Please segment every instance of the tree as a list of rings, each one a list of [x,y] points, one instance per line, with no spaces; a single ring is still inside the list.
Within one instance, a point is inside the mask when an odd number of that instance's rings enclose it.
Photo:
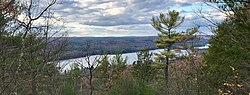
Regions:
[[[153,59],[153,53],[150,53],[148,49],[140,51],[137,55],[138,60],[133,63],[132,72],[134,77],[139,79],[140,80],[141,80],[146,83],[152,81],[155,77],[157,73],[157,71],[155,67],[153,67],[154,63],[152,57]]]
[[[74,63],[75,64],[72,64],[70,71],[65,73],[64,78],[65,78],[63,86],[61,90],[61,93],[59,94],[64,95],[79,95],[81,90],[80,91],[81,87],[82,84],[79,84],[80,81],[82,81],[82,76],[83,78],[82,74],[81,69],[80,69],[78,64]]]
[[[96,71],[97,69],[100,64],[100,62],[99,62],[101,58],[101,56],[95,55],[97,56],[92,56],[90,52],[90,50],[95,46],[92,46],[93,44],[89,42],[86,42],[86,46],[83,49],[83,51],[86,51],[86,56],[82,58],[76,62],[79,66],[81,69],[82,76],[81,80],[79,84],[81,84],[80,94],[84,94],[84,87],[83,87],[84,85],[88,87],[87,92],[89,95],[93,95],[95,90],[96,84],[95,86],[94,82]],[[86,83],[85,81],[86,79]]]
[[[109,92],[108,91],[107,95],[156,95],[156,93],[152,86],[147,85],[143,82],[139,80],[134,79],[133,77],[124,76],[122,77],[121,77],[117,80],[115,81],[113,86]]]
[[[169,12],[167,15],[167,16],[162,13],[160,13],[159,17],[153,17],[152,20],[152,25],[156,30],[160,32],[158,35],[159,39],[154,40],[155,43],[158,48],[162,48],[165,50],[160,53],[161,54],[156,54],[156,59],[158,62],[159,63],[163,64],[165,63],[164,71],[165,75],[165,79],[168,80],[168,66],[170,63],[170,59],[174,57],[174,53],[170,50],[173,49],[173,45],[176,43],[193,39],[192,35],[197,32],[198,32],[198,28],[189,29],[188,31],[182,33],[180,32],[175,31],[176,28],[180,26],[183,22],[184,21],[184,17],[180,17],[179,14],[179,12],[175,11],[169,11]]]
[[[4,0],[6,1],[1,0],[0,3],[0,80],[1,78],[0,83],[1,87],[0,88],[0,94],[9,94],[6,92],[10,92],[10,90],[11,88],[7,86],[11,83],[6,82],[12,77],[9,77],[11,73],[10,68],[11,70],[11,64],[9,63],[16,61],[16,59],[17,55],[13,55],[16,51],[17,53],[17,49],[16,47],[12,47],[19,43],[18,41],[12,41],[14,40],[10,38],[11,34],[8,30],[7,32],[8,24],[9,23],[15,19],[18,14],[18,10],[17,10],[19,6],[17,6],[13,0]],[[18,39],[17,37],[16,39]],[[11,58],[13,59],[10,59]]]
[[[95,72],[97,79],[98,77],[98,81],[100,85],[101,92],[106,92],[110,90],[112,82],[112,74],[111,69],[110,58],[109,56],[105,54],[105,55],[102,56],[101,60],[99,60],[99,64],[101,64],[97,67],[96,74]]]
[[[208,50],[208,54],[205,57],[206,67],[205,65],[203,69],[205,73],[207,81],[210,85],[211,90],[213,93],[217,93],[218,89],[224,92],[228,90],[234,93],[239,94],[246,94],[250,91],[249,82],[250,78],[249,77],[249,69],[250,71],[249,64],[250,60],[249,53],[250,49],[248,44],[250,40],[249,37],[250,25],[249,20],[250,22],[249,14],[250,16],[249,7],[250,2],[242,0],[241,1],[223,0],[216,0],[212,1],[210,0],[208,1],[217,5],[217,9],[226,14],[227,18],[222,22],[214,32],[216,36],[212,38],[210,42],[211,45]],[[242,87],[239,85],[243,85]]]
[[[59,88],[60,88],[56,81],[59,79],[59,68],[57,68],[57,62],[55,62],[58,58],[61,53],[65,45],[65,41],[60,38],[64,35],[57,35],[58,31],[51,28],[57,23],[54,23],[55,19],[52,14],[53,14],[50,9],[56,2],[56,0],[48,1],[49,5],[38,4],[39,2],[34,0],[30,0],[26,2],[22,1],[10,0],[1,0],[0,4],[1,16],[1,28],[0,32],[1,46],[0,52],[1,62],[0,64],[1,68],[0,72],[2,81],[0,81],[2,86],[0,90],[0,94],[29,94],[33,95],[38,94],[57,94]],[[23,18],[20,18],[19,14],[23,14]],[[54,37],[55,34],[58,37]],[[53,91],[50,90],[53,89]]]

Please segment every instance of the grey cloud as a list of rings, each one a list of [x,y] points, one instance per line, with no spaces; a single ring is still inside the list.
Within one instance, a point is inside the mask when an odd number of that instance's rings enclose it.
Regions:
[[[72,23],[70,22],[78,23],[82,25],[95,26],[100,26],[104,28],[98,29],[93,29],[91,34],[96,33],[100,33],[96,31],[101,31],[107,33],[118,32],[122,32],[125,30],[127,30],[125,34],[128,33],[134,34],[136,30],[137,31],[139,31],[135,33],[142,34],[143,32],[141,31],[151,31],[155,30],[150,26],[147,26],[151,23],[150,19],[154,16],[158,15],[161,12],[167,12],[171,7],[175,6],[179,7],[184,6],[191,6],[196,2],[200,2],[200,0],[182,0],[186,2],[177,2],[174,0],[97,0],[87,1],[89,2],[82,0],[62,0],[57,6],[53,7],[53,10],[55,10],[57,14],[61,15],[66,21],[67,24],[67,22]],[[107,14],[107,10],[111,9],[115,9],[117,8],[121,8],[125,9],[123,10],[118,13],[114,15],[111,15]],[[113,31],[105,28],[106,27],[113,27],[118,26],[122,26],[117,28],[117,29],[121,29],[121,31],[115,30],[117,31]],[[181,10],[181,13],[187,14],[191,12],[189,11]],[[193,18],[189,18],[188,20],[196,19],[200,19],[198,17],[194,16]],[[142,25],[144,24],[146,26],[139,26],[137,25]],[[115,12],[114,10],[110,13]],[[104,6],[106,5],[111,5],[109,6]],[[189,24],[191,23],[187,23],[185,24]],[[187,26],[189,25],[185,25],[183,26]],[[130,31],[132,32],[127,32]]]
[[[125,0],[99,0],[95,2],[86,2],[86,6],[82,6],[80,5],[80,1],[74,1],[70,0],[68,1],[64,0],[56,9],[58,13],[66,17],[68,17],[71,19],[68,21],[75,21],[85,25],[108,26],[122,25],[137,24],[149,24],[150,22],[150,18],[155,14],[161,12],[166,12],[169,7],[176,5],[190,6],[192,4],[190,3],[180,3],[171,1],[163,0],[129,0],[132,2],[129,2]],[[125,7],[124,13],[117,15],[103,16],[105,9],[97,8],[90,8],[101,4],[105,4],[106,3],[112,3],[113,8],[121,7]],[[145,19],[140,19],[138,18],[142,17]],[[68,11],[64,11],[67,10],[68,8]]]

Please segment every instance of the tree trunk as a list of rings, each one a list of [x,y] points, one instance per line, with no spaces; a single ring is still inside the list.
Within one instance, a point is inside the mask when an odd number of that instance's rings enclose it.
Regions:
[[[167,56],[166,60],[165,71],[164,70],[165,76],[166,81],[168,81],[168,70],[169,60]]]
[[[92,68],[89,68],[89,72],[90,74],[89,79],[90,91],[90,95],[93,95],[94,88],[92,83],[93,73]]]
[[[35,78],[36,76],[35,71],[32,71],[31,77],[32,76],[31,84],[32,88],[31,86],[32,90],[32,95],[36,95],[36,83]]]

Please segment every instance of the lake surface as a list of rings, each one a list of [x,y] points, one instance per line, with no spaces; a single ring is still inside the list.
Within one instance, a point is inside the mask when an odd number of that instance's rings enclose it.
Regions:
[[[67,70],[66,71],[70,70],[71,67],[73,63],[77,63],[82,66],[87,67],[88,65],[85,59],[87,58],[85,57],[81,57],[83,58],[77,58],[65,60],[63,60],[59,62],[59,66],[63,68],[62,71],[63,71]],[[137,60],[137,53],[139,52],[133,52],[131,53],[126,53],[122,54],[122,58],[125,58],[123,59],[127,58],[127,64],[131,64],[135,61]],[[177,56],[188,55],[188,51],[186,50],[182,50],[178,52],[175,52],[176,57]],[[95,58],[103,56],[101,55],[93,55],[91,56],[90,57],[90,63],[96,63],[95,60]],[[162,49],[158,49],[154,50],[151,50],[148,52],[153,53],[158,53],[164,50]],[[115,56],[113,53],[112,55],[108,55],[109,58],[111,58]],[[154,55],[153,56],[154,58]]]

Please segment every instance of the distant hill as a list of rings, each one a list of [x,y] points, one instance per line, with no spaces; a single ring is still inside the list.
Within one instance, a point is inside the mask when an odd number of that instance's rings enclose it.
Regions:
[[[123,53],[125,53],[136,52],[146,48],[148,48],[152,50],[157,48],[153,40],[159,38],[156,36],[147,36],[145,37],[70,37],[68,38],[69,42],[69,45],[66,47],[65,52],[65,54],[59,59],[66,59],[77,58],[86,56],[87,52],[92,55],[110,54],[114,54],[118,52]],[[195,46],[203,46],[207,44],[210,37],[210,36],[205,35],[207,36],[200,36],[200,39],[198,40],[189,41],[188,44],[192,44]],[[88,50],[86,49],[89,44],[90,48]],[[177,45],[181,44],[179,43],[180,44],[175,44]]]

